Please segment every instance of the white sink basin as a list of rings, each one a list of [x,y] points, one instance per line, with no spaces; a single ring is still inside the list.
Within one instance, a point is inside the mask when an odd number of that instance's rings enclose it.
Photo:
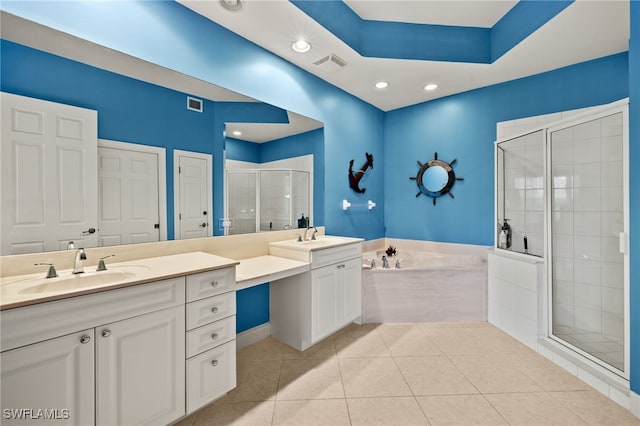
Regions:
[[[33,294],[62,291],[93,287],[108,284],[114,284],[135,278],[147,272],[149,268],[142,266],[125,266],[101,271],[94,271],[73,275],[69,275],[65,274],[55,278],[34,278],[27,282],[23,281],[21,287],[24,287],[17,293],[22,294]]]
[[[270,246],[301,251],[309,251],[348,244],[362,241],[362,239],[346,237],[323,235],[325,236],[320,236],[315,240],[299,241],[295,240],[287,240],[270,243]]]

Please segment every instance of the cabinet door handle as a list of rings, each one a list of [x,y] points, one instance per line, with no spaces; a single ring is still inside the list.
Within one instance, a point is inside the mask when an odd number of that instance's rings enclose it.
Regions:
[[[104,336],[105,338],[110,336],[111,335],[111,331],[108,329],[104,329],[106,330],[103,330],[101,334],[103,338]]]
[[[337,268],[340,269],[345,268],[346,265],[344,264],[340,264],[342,265],[337,265]]]
[[[218,335],[217,333],[213,333],[211,336],[212,340],[217,340],[219,336]]]
[[[80,339],[81,344],[85,344],[90,342],[91,341],[91,337],[88,335],[82,335]]]
[[[211,307],[211,312],[215,314],[216,313],[218,312],[218,308],[217,307],[213,307],[212,309]]]
[[[220,284],[219,283],[218,281],[212,281],[211,284],[211,286],[215,288],[216,287]]]
[[[218,364],[218,360],[212,360],[211,363],[212,366],[216,367]]]

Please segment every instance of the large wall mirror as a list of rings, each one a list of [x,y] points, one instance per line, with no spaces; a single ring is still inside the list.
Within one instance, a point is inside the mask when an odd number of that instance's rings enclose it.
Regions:
[[[28,97],[97,111],[97,151],[92,161],[97,175],[95,185],[88,180],[71,178],[63,186],[66,193],[84,194],[66,210],[75,214],[82,207],[97,210],[98,219],[94,222],[78,219],[79,225],[72,231],[58,232],[64,227],[47,225],[39,229],[53,235],[46,244],[27,240],[17,244],[5,244],[7,228],[3,225],[2,255],[65,249],[68,241],[87,247],[228,234],[230,222],[225,191],[226,167],[299,171],[305,161],[310,164],[308,212],[295,205],[296,214],[311,216],[313,225],[322,225],[322,202],[323,166],[323,123],[203,81],[103,47],[1,11],[3,91]],[[265,217],[254,231],[270,231],[298,225]],[[41,212],[60,211],[64,200],[59,197],[52,202],[42,192]],[[118,196],[134,200],[126,219],[118,203],[100,201]],[[10,191],[2,184],[2,216],[16,209],[16,203],[6,197]],[[141,184],[135,172],[145,171],[149,182],[156,180],[158,197],[149,196],[148,184]],[[157,205],[157,212],[142,225],[137,220]],[[250,192],[250,187],[240,185],[233,190],[234,196]],[[191,219],[194,232],[179,232],[179,226],[187,227],[185,219]],[[22,235],[30,224],[25,221],[21,229],[9,229],[13,234]],[[200,199],[186,207],[178,207],[185,200]],[[37,174],[37,165],[28,170],[23,175]],[[139,231],[147,226],[157,230],[149,233]],[[283,181],[281,176],[275,176],[273,186]],[[33,209],[31,223],[39,220]],[[107,223],[113,216],[122,222]],[[128,169],[122,168],[125,163],[132,165]],[[3,132],[3,149],[7,138]],[[175,225],[181,219],[185,225]]]

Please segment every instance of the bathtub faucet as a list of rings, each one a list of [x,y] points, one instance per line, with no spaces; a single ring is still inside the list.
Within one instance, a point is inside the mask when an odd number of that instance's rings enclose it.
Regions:
[[[391,267],[389,265],[388,259],[386,255],[383,255],[381,259],[382,259],[382,266],[383,268],[387,268]]]

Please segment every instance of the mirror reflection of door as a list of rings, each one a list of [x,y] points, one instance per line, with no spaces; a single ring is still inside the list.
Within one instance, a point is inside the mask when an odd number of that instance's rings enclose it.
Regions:
[[[101,146],[106,143],[102,141],[98,149],[98,177],[100,246],[105,246],[160,241],[159,166],[160,161],[158,153],[150,152],[159,149],[137,145],[111,142],[109,147]]]
[[[211,192],[211,172],[212,156],[208,154],[174,150],[174,173],[177,177],[174,182],[174,202],[177,208],[175,223],[175,236],[180,239],[195,238],[210,236],[211,222],[210,216],[212,211]]]
[[[2,168],[2,255],[18,254],[65,249],[69,241],[74,241],[77,247],[93,247],[97,245],[97,202],[96,187],[97,115],[95,111],[6,93],[2,93],[2,141],[1,146]]]

